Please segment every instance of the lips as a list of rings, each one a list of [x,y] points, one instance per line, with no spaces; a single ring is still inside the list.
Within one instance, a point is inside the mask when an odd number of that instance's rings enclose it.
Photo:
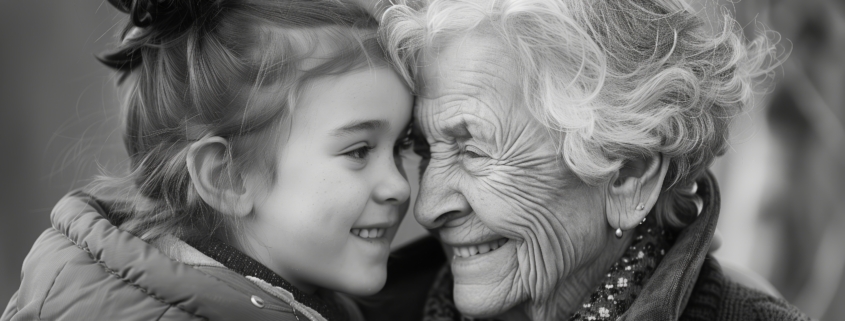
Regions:
[[[481,254],[483,254],[494,251],[498,249],[509,241],[507,238],[501,238],[480,244],[476,244],[465,246],[453,246],[453,252],[457,257],[466,258]]]
[[[350,229],[350,233],[354,235],[365,239],[369,239],[380,238],[384,236],[386,232],[386,228],[362,228],[364,229],[356,228]]]

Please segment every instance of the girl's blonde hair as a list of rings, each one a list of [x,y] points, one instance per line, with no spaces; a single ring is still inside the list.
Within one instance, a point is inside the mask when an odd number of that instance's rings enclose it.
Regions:
[[[129,175],[101,177],[89,186],[89,192],[109,206],[109,220],[147,241],[169,233],[183,239],[200,239],[229,232],[237,226],[230,216],[215,212],[197,193],[187,170],[186,158],[189,146],[198,139],[209,136],[219,136],[228,140],[226,155],[233,175],[260,173],[268,185],[273,182],[280,135],[299,95],[311,79],[387,63],[375,36],[377,24],[365,11],[351,4],[333,0],[231,0],[131,1],[109,0],[114,5],[131,15],[124,31],[122,43],[115,52],[101,57],[101,61],[121,72],[120,83],[125,114],[124,143],[130,158]]]

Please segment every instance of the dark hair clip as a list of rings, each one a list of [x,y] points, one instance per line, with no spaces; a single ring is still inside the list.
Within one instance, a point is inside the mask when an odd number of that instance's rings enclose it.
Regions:
[[[146,43],[140,38],[147,37],[160,37],[177,33],[190,23],[189,10],[183,10],[187,4],[178,2],[187,0],[107,0],[110,4],[120,11],[130,15],[131,25],[126,28],[122,36],[122,42],[118,50],[95,56],[102,63],[111,68],[124,73],[120,80],[125,79],[129,72],[142,63],[141,47]]]
[[[166,12],[168,8],[174,5],[172,0],[108,0],[108,2],[121,11],[130,15],[133,25],[143,28],[147,27],[153,23],[158,17],[160,13]]]
[[[102,54],[94,57],[99,61],[108,67],[121,72],[128,72],[140,65],[142,61],[139,48],[127,48],[113,52]]]

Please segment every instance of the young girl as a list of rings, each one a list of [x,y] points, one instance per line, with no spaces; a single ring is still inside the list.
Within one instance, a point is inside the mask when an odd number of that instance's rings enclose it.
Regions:
[[[410,191],[398,153],[406,142],[412,103],[411,91],[390,68],[376,40],[376,22],[363,10],[336,0],[181,0],[109,0],[114,5],[131,16],[118,51],[101,58],[104,63],[121,71],[121,89],[125,96],[125,144],[130,157],[131,173],[126,177],[100,179],[84,192],[75,192],[63,199],[52,212],[53,227],[41,234],[24,263],[21,286],[4,312],[1,320],[342,320],[360,318],[349,301],[331,291],[360,295],[373,294],[384,285],[389,245],[407,208]]]

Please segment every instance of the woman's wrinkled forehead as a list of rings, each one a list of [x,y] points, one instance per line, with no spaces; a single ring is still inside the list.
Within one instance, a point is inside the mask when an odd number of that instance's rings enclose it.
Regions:
[[[515,62],[510,53],[500,40],[490,35],[475,33],[440,41],[435,45],[422,52],[418,81],[418,92],[423,99],[434,99],[438,96],[454,93],[456,89],[461,89],[461,94],[468,95],[491,95],[512,94],[516,87],[513,81],[516,77]]]

